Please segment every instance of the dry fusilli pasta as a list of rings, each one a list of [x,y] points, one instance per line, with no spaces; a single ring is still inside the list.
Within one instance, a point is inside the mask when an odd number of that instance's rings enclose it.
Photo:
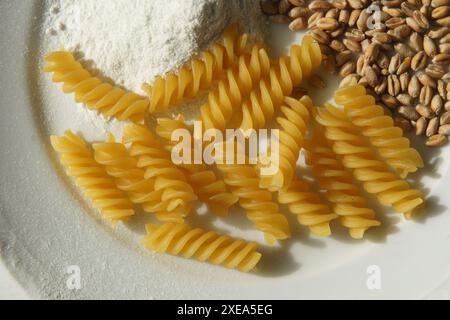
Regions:
[[[203,164],[183,164],[181,166],[185,172],[189,182],[193,187],[200,200],[208,205],[215,214],[222,216],[228,215],[229,208],[235,204],[239,200],[237,196],[229,192],[223,180],[218,178],[215,172]],[[157,134],[165,141],[171,151],[174,144],[172,141],[172,131],[182,129],[191,132],[190,128],[186,125],[183,117],[179,117],[175,119],[162,118],[158,119],[158,123],[156,129]],[[192,146],[191,155],[194,155],[194,141],[192,141],[191,148]]]
[[[277,117],[277,122],[280,128],[279,135],[279,150],[278,154],[279,162],[279,169],[276,174],[272,175],[261,176],[260,186],[274,192],[279,190],[288,188],[293,180],[296,173],[297,164],[307,130],[307,126],[310,118],[310,111],[313,106],[312,100],[308,96],[304,96],[299,100],[288,97],[284,100],[285,106],[281,106],[282,117]]]
[[[208,232],[201,229],[192,229],[185,225],[169,223],[161,226],[147,225],[148,234],[143,241],[144,246],[149,249],[161,253],[166,253],[176,256],[181,256],[185,258],[193,258],[202,262],[208,262],[217,265],[221,265],[230,269],[237,269],[243,272],[249,272],[255,269],[262,256],[257,250],[257,243],[248,243],[243,240],[237,240],[225,235],[220,235],[212,231]]]
[[[246,210],[248,219],[253,222],[258,230],[264,232],[266,240],[269,244],[273,244],[277,240],[283,240],[290,237],[290,229],[289,224],[285,216],[279,212],[279,208],[276,202],[273,201],[271,192],[264,190],[259,187],[260,180],[258,174],[257,169],[250,165],[224,164],[217,164],[218,169],[225,175],[224,180],[235,195],[240,199],[239,203],[242,208]]]
[[[98,143],[93,145],[95,152],[95,160],[99,163],[104,166],[108,174],[115,179],[115,183],[119,189],[127,193],[133,203],[141,205],[146,212],[155,213],[158,219],[165,222],[175,222],[182,223],[189,212],[191,208],[182,201],[178,199],[165,199],[164,192],[166,190],[157,188],[157,179],[145,179],[145,171],[137,167],[137,160],[129,155],[126,147],[122,144],[115,142],[111,135],[109,139],[106,143]]]
[[[366,89],[360,85],[356,85],[339,89],[336,93],[335,98],[337,103],[343,105],[344,109],[354,125],[362,129],[363,135],[368,138],[371,143],[376,149],[381,157],[404,178],[410,173],[415,172],[424,166],[423,160],[417,150],[411,148],[409,139],[403,136],[403,130],[395,126],[392,117],[385,115],[382,107],[376,105],[375,98],[367,94]]]
[[[375,194],[382,205],[390,205],[394,208],[396,212],[403,213],[405,217],[410,218],[414,209],[424,204],[423,194],[419,190],[411,189],[408,183],[404,180],[399,179],[396,175],[388,169],[385,163],[377,159],[375,152],[372,149],[360,135],[357,128],[353,126],[343,111],[331,106],[317,109],[317,115],[316,120],[326,128],[325,134],[328,139],[333,142],[333,148],[334,152],[342,157],[342,162],[345,167],[352,170],[355,178],[363,183],[365,189],[368,193]]]
[[[306,153],[306,163],[312,168],[312,172],[322,189],[326,191],[326,197],[333,205],[333,211],[340,216],[340,222],[344,227],[349,228],[349,232],[352,238],[357,239],[362,239],[366,230],[372,227],[379,226],[380,222],[375,219],[375,213],[372,209],[368,208],[366,200],[354,183],[351,172],[347,171],[335,152],[331,148],[328,141],[323,135],[323,127],[319,126],[315,131],[312,139],[305,145]]]
[[[76,185],[82,189],[86,197],[92,201],[93,207],[100,210],[104,218],[112,220],[114,223],[118,221],[125,220],[135,214],[133,205],[123,192],[116,187],[114,180],[109,176],[104,168],[94,160],[94,156],[83,139],[69,131],[60,137],[52,136],[51,141],[53,147],[60,155],[60,162],[65,168],[68,176],[75,178]]]
[[[310,231],[315,235],[325,237],[331,235],[330,222],[339,217],[335,214],[330,212],[329,207],[321,201],[319,194],[311,191],[307,183],[297,177],[292,183],[288,189],[279,191],[278,198],[279,203],[287,205],[290,212],[296,215],[298,220],[299,224],[309,227]]]
[[[164,190],[162,197],[162,201],[168,201],[186,208],[186,211],[191,211],[193,205],[197,199],[193,189],[187,181],[186,177],[182,171],[173,164],[169,152],[165,150],[148,129],[143,126],[135,124],[131,124],[125,128],[123,135],[123,144],[131,144],[129,152],[132,157],[136,157],[138,161],[137,166],[145,170],[145,179],[155,179],[155,190]]]
[[[79,61],[76,61],[72,53],[63,51],[50,53],[45,57],[46,63],[44,67],[44,71],[53,73],[53,82],[58,83],[62,82],[64,84],[63,89],[64,93],[74,93],[76,102],[85,104],[90,109],[99,111],[104,115],[108,117],[115,117],[120,120],[130,120],[136,122],[142,122],[144,118],[144,113],[147,109],[149,105],[149,99],[138,95],[107,83],[94,76],[84,68]]]
[[[183,66],[179,71],[170,73],[166,77],[157,76],[153,85],[143,84],[143,90],[150,96],[150,113],[167,111],[171,105],[175,105],[180,102],[185,98],[193,98],[202,90],[209,88],[215,80],[222,76],[223,71],[233,66],[236,62],[239,56],[243,55],[247,50],[248,34],[239,35],[237,26],[233,25],[225,31],[222,41],[214,44],[211,48],[202,52],[198,58],[193,58],[188,65]]]
[[[241,104],[245,98],[263,77],[268,75],[270,68],[270,60],[266,50],[256,45],[252,47],[251,54],[245,54],[240,57],[236,66],[228,70],[224,79],[219,82],[217,88],[209,94],[208,102],[201,107],[201,119],[205,129],[218,129],[223,131],[232,122],[233,116],[233,110]]]
[[[280,107],[283,102],[285,97],[291,95],[294,88],[301,84],[304,78],[308,77],[311,73],[321,65],[322,59],[322,55],[319,45],[309,36],[305,36],[301,45],[296,45],[292,46],[290,56],[280,58],[279,63],[270,69],[269,76],[262,80],[257,88],[250,93],[250,97],[243,105],[243,119],[240,127],[243,129],[258,129],[264,127],[268,120],[272,118],[276,110]]]

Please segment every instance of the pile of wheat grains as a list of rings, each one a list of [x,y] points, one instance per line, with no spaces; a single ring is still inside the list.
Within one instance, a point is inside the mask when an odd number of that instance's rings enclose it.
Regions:
[[[414,129],[417,135],[426,135],[426,145],[433,147],[444,145],[450,133],[450,74],[449,70],[450,54],[450,0],[383,0],[379,1],[357,0],[312,1],[298,0],[261,0],[261,8],[273,23],[286,23],[293,32],[306,30],[320,43],[324,57],[324,67],[331,73],[338,73],[342,78],[341,87],[356,82],[364,85],[368,90],[394,119],[396,124],[405,130]]]

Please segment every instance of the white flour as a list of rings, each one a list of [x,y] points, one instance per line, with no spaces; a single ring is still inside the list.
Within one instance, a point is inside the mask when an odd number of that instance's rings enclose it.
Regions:
[[[103,77],[136,92],[141,92],[142,82],[149,82],[157,75],[164,74],[178,67],[199,51],[207,46],[221,34],[226,25],[240,19],[244,28],[254,34],[260,35],[264,20],[257,1],[249,0],[97,0],[47,0],[44,27],[53,49],[63,48],[78,51],[87,60],[91,62],[90,68]]]
[[[221,36],[224,29],[231,23],[238,21],[242,30],[260,38],[264,35],[265,20],[257,1],[250,0],[60,0],[44,0],[41,55],[63,48],[75,52],[84,62],[84,66],[101,78],[135,92],[143,94],[141,87],[144,82],[151,82],[156,75],[162,75],[177,68]],[[96,112],[88,110],[85,106],[75,104],[71,95],[63,95],[60,86],[50,83],[50,75],[43,75],[42,101],[44,117],[50,134],[60,134],[69,129],[82,133],[85,138],[90,141],[103,139],[107,132],[112,132],[120,138],[121,129],[125,123],[112,119],[107,119]]]

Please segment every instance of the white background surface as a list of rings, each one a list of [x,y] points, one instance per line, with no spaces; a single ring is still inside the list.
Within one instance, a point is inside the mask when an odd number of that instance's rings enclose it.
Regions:
[[[20,300],[27,299],[30,297],[26,293],[16,281],[2,263],[0,261],[0,300]]]

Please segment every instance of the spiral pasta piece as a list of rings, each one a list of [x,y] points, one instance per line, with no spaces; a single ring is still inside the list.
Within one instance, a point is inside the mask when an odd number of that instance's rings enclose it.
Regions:
[[[250,54],[241,55],[238,60],[236,66],[227,70],[225,77],[218,83],[217,88],[209,94],[207,103],[201,107],[201,119],[206,130],[211,129],[216,129],[224,131],[229,124],[233,122],[233,110],[240,106],[246,97],[254,88],[262,78],[267,77],[271,68],[271,63],[267,51],[258,45],[254,45]]]
[[[332,213],[327,205],[322,202],[318,193],[311,191],[307,183],[298,178],[297,176],[288,189],[280,190],[278,194],[278,202],[287,206],[291,213],[297,216],[298,223],[309,228],[311,233],[317,236],[324,237],[330,236],[331,234],[330,222],[338,218],[338,215]]]
[[[243,55],[247,50],[248,34],[239,35],[237,25],[233,25],[226,30],[221,41],[216,43],[210,48],[202,52],[198,57],[193,59],[178,71],[170,73],[164,77],[158,76],[155,80],[152,85],[144,84],[142,89],[150,96],[150,113],[167,111],[170,107],[179,103],[186,98],[193,98],[202,90],[210,88],[214,82],[222,76],[224,70],[234,66],[239,56]]]
[[[190,212],[197,198],[192,187],[187,181],[186,177],[182,171],[173,164],[169,152],[163,148],[150,131],[143,126],[135,124],[131,124],[124,129],[123,136],[123,144],[131,144],[129,152],[131,156],[137,158],[137,166],[145,170],[144,179],[155,179],[155,190],[163,190],[162,201],[170,201],[172,204],[186,208],[186,212]]]
[[[366,90],[362,85],[357,85],[339,89],[336,93],[335,98],[337,103],[343,105],[347,115],[355,126],[361,128],[363,134],[371,143],[376,149],[379,155],[393,168],[404,178],[410,173],[416,172],[418,168],[422,168],[424,164],[419,152],[415,149],[410,147],[410,140],[403,136],[403,130],[395,126],[393,120],[390,116],[386,116],[382,107],[376,105],[375,98],[367,94]]]
[[[176,199],[172,200],[163,200],[164,196],[164,189],[158,189],[156,179],[145,179],[145,171],[137,167],[137,160],[129,155],[126,147],[122,144],[116,142],[111,135],[107,142],[94,144],[93,147],[95,151],[95,160],[102,165],[103,165],[109,175],[115,179],[116,186],[121,190],[127,193],[131,201],[135,204],[141,205],[146,212],[155,213],[158,219],[165,222],[172,222],[183,223],[185,218],[190,211],[190,207],[183,205],[184,203]]]
[[[283,240],[290,237],[290,229],[289,224],[285,216],[279,212],[279,208],[277,203],[273,201],[271,192],[264,190],[259,187],[259,178],[257,169],[250,165],[222,164],[218,164],[217,167],[224,175],[224,180],[227,185],[231,189],[232,193],[239,197],[239,204],[246,211],[248,219],[253,222],[257,229],[264,232],[265,238],[268,243],[272,244],[277,240]]]
[[[45,72],[53,73],[53,82],[58,83],[63,83],[63,89],[64,93],[75,93],[75,102],[85,104],[89,109],[98,111],[108,117],[114,117],[120,120],[129,120],[135,122],[142,122],[144,118],[144,114],[149,105],[149,99],[107,83],[94,76],[84,68],[80,62],[76,60],[72,53],[63,51],[49,53],[45,58],[46,62],[44,69]]]
[[[161,226],[147,225],[148,235],[143,239],[143,244],[146,248],[159,253],[166,253],[176,256],[181,256],[188,259],[193,258],[202,262],[208,262],[217,265],[221,265],[230,269],[236,269],[245,272],[249,272],[255,269],[262,256],[257,250],[257,243],[248,243],[243,240],[236,240],[226,235],[220,235],[215,232],[210,231],[208,232],[198,228],[192,229],[186,225],[168,223]]]
[[[67,175],[75,178],[76,185],[82,189],[85,195],[92,203],[93,207],[101,211],[103,218],[112,220],[114,224],[120,221],[124,221],[135,214],[133,205],[124,192],[120,191],[116,186],[114,180],[110,177],[102,166],[95,161],[92,153],[83,139],[67,130],[64,135],[60,137],[54,136],[51,137],[51,143],[53,147],[60,155],[60,162],[66,170]]]
[[[375,219],[375,212],[367,206],[367,201],[353,182],[352,174],[346,169],[323,135],[323,127],[319,126],[314,133],[313,138],[305,145],[306,153],[306,164],[312,168],[312,172],[322,189],[326,191],[326,196],[329,202],[333,203],[333,211],[340,216],[340,221],[343,226],[349,229],[350,236],[355,239],[362,239],[366,231],[372,227],[380,226],[382,224]]]
[[[239,200],[237,196],[229,192],[225,182],[217,177],[216,173],[203,164],[184,164],[181,165],[187,177],[189,182],[193,187],[200,200],[208,205],[212,212],[220,216],[224,216],[228,215],[229,209],[232,206]],[[156,128],[156,132],[166,143],[170,151],[174,146],[174,142],[172,142],[172,133],[175,130],[186,130],[191,132],[190,128],[185,123],[184,118],[181,116],[175,119],[162,118],[158,119],[158,123]],[[190,154],[194,155],[194,140],[190,143],[192,148]]]
[[[275,112],[282,104],[286,96],[290,96],[293,92],[294,88],[300,85],[302,81],[321,65],[322,59],[322,55],[319,45],[309,36],[305,36],[301,45],[292,45],[290,57],[281,57],[278,64],[272,67],[269,73],[269,76],[261,80],[258,87],[250,93],[250,97],[243,105],[243,118],[240,127],[245,130],[248,129],[259,129],[265,127],[267,121],[273,118]]]
[[[277,122],[280,128],[278,141],[279,145],[278,157],[279,161],[279,168],[276,174],[261,176],[260,186],[273,192],[288,188],[295,177],[298,159],[302,148],[307,129],[308,124],[310,117],[310,111],[313,106],[312,100],[307,95],[299,100],[288,97],[284,100],[285,106],[281,106],[282,117],[277,117]],[[273,152],[269,149],[269,153]]]
[[[384,205],[392,206],[396,212],[403,213],[406,218],[411,218],[414,210],[424,204],[424,199],[423,194],[419,190],[411,189],[407,181],[398,178],[397,175],[390,171],[386,164],[378,159],[375,153],[367,143],[359,134],[358,129],[354,127],[343,111],[331,106],[317,109],[317,113],[316,120],[327,129],[325,131],[326,138],[333,142],[333,149],[335,153],[342,157],[342,162],[345,167],[352,170],[355,178],[363,183],[364,188],[368,193],[376,195],[380,203]]]

